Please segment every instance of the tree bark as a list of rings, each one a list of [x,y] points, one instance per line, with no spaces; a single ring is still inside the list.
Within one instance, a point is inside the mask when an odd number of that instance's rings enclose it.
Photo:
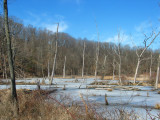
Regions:
[[[159,89],[158,88],[159,74],[160,64],[160,54],[159,56],[157,69],[157,73],[155,85],[155,89]]]
[[[120,85],[122,85],[121,74],[121,54],[119,54],[119,65],[118,63],[119,67],[119,79]]]
[[[152,51],[151,54],[151,58],[150,71],[150,79],[151,81],[152,73]]]
[[[107,56],[105,55],[103,64],[102,69],[102,74],[101,78],[103,81],[105,74],[105,68],[106,60]]]
[[[17,101],[16,87],[15,78],[15,74],[14,67],[13,58],[11,44],[11,40],[9,30],[8,17],[8,13],[7,0],[4,0],[4,9],[5,23],[5,32],[7,40],[7,44],[8,54],[8,59],[10,72],[11,82],[11,91],[12,99]]]
[[[120,85],[122,85],[121,74],[121,62],[119,65],[119,81]]]
[[[82,78],[84,78],[84,62],[85,50],[85,42],[84,42],[83,55],[83,59],[82,72]]]
[[[50,76],[50,69],[49,64],[50,66],[49,61],[48,59],[48,80]]]
[[[97,81],[97,70],[98,66],[99,54],[99,35],[98,26],[95,20],[97,32],[98,44],[96,47],[96,60],[95,73],[95,81]]]
[[[5,28],[5,32],[7,40],[8,57],[9,68],[10,70],[11,84],[11,93],[12,101],[17,110],[18,110],[18,104],[17,97],[16,88],[15,77],[15,73],[13,59],[12,50],[11,45],[12,47],[11,42],[10,34],[9,30],[8,15],[8,11],[7,0],[4,0],[4,16]],[[18,111],[15,111],[15,113],[16,115]]]
[[[113,61],[113,76],[112,80],[115,80],[115,58]]]
[[[136,80],[138,72],[139,66],[141,61],[139,57],[138,60],[137,65],[134,78],[134,85],[136,82]]]
[[[98,44],[96,51],[96,60],[95,73],[95,80],[97,80],[97,70],[98,66],[99,54],[99,41]]]
[[[54,59],[53,67],[50,81],[50,85],[52,85],[53,79],[55,72],[56,59],[57,55],[57,50],[58,44],[57,46],[58,42],[57,44],[58,39],[58,35],[59,23],[57,25],[56,40],[56,47]]]
[[[66,55],[65,57],[64,63],[63,74],[63,78],[65,78],[65,74],[66,62]]]
[[[52,84],[54,75],[55,73],[55,67],[56,63],[57,51],[57,40],[56,42],[56,49],[54,59],[53,67],[51,77],[50,82],[50,86]]]

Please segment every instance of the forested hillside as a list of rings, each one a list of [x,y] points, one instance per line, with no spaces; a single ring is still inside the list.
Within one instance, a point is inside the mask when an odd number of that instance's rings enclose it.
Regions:
[[[23,24],[19,19],[13,17],[9,19],[10,29],[10,33],[13,44],[12,45],[16,76],[19,77],[27,77],[34,76],[43,77],[48,76],[48,73],[51,73],[52,69],[55,51],[55,44],[56,38],[54,33],[45,29],[36,28],[31,25],[25,26]],[[85,38],[81,38],[77,39],[66,33],[58,33],[58,45],[56,66],[55,75],[63,75],[63,68],[65,57],[66,55],[66,75],[81,75],[82,70],[83,56],[83,45],[85,41],[86,46],[85,53],[85,60],[84,75],[94,75],[95,69],[96,52],[96,48],[98,44],[98,40],[89,40]],[[141,51],[144,47],[131,47],[128,45],[124,45],[122,41],[117,45],[113,43],[104,42],[100,42],[99,45],[100,46],[99,50],[98,73],[99,76],[103,73],[106,75],[112,75],[113,69],[113,64],[115,64],[115,74],[118,74],[118,57],[115,51],[119,45],[121,55],[121,59],[122,65],[121,67],[122,75],[132,75],[133,77],[136,68],[137,60],[136,50]],[[9,72],[7,55],[6,42],[4,27],[4,22],[2,16],[0,16],[0,74],[1,78],[9,76]],[[142,62],[139,69],[139,74],[149,74],[151,63],[150,57],[152,53],[152,60],[153,62],[152,67],[152,72],[156,71],[157,65],[158,50],[153,52],[151,49],[147,49],[147,50],[143,56],[143,58],[148,58]],[[105,57],[106,55],[106,60],[105,69],[102,70]],[[143,38],[142,41],[143,44]]]

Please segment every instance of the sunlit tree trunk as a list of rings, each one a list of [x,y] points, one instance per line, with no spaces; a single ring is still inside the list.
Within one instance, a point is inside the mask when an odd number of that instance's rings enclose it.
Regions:
[[[97,71],[98,67],[99,53],[99,35],[98,26],[95,20],[97,32],[98,45],[96,47],[96,57],[95,70],[95,79],[97,82]]]
[[[65,75],[66,63],[66,55],[65,58],[64,63],[63,74],[63,78],[65,78],[66,74]]]
[[[115,58],[113,61],[113,65],[112,63],[113,67],[113,76],[112,80],[115,80]]]
[[[151,57],[150,70],[150,79],[151,81],[152,73],[152,51],[151,53]]]
[[[57,44],[58,39],[58,35],[59,23],[57,25],[56,40],[56,47],[54,59],[52,72],[50,82],[50,86],[52,84],[54,75],[55,73],[55,68],[57,55],[57,51],[58,43]]]
[[[55,73],[55,67],[56,63],[57,51],[57,40],[56,43],[56,49],[54,59],[52,72],[50,82],[50,84],[52,84],[54,75]]]
[[[83,59],[82,72],[82,78],[84,78],[84,63],[85,51],[85,42],[84,42],[83,55]]]
[[[50,64],[48,59],[48,79],[50,76],[50,66],[49,68]]]
[[[138,57],[138,60],[137,65],[134,77],[134,85],[136,82],[136,80],[139,68],[140,63],[140,59]]]
[[[106,60],[107,56],[105,55],[103,64],[102,69],[102,74],[101,78],[103,81],[105,74],[105,70]]]
[[[159,56],[157,69],[157,73],[155,85],[155,89],[159,89],[158,88],[159,74],[160,64],[160,54]]]
[[[98,66],[99,54],[99,42],[98,45],[96,52],[96,60],[95,73],[95,80],[97,80],[97,70]]]

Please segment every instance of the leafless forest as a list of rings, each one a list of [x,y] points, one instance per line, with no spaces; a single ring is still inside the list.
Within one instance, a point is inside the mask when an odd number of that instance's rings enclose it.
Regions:
[[[0,16],[0,119],[14,120],[16,119],[29,120],[82,120],[156,120],[160,119],[160,106],[159,102],[160,86],[159,76],[160,62],[160,49],[154,49],[152,45],[158,43],[160,31],[156,28],[147,33],[142,33],[144,37],[141,40],[141,45],[137,46],[131,35],[129,39],[131,44],[127,45],[123,43],[124,35],[122,31],[118,27],[117,36],[118,42],[110,42],[106,41],[102,42],[100,39],[100,34],[98,28],[98,21],[95,22],[95,29],[97,33],[97,38],[96,40],[84,38],[76,38],[64,32],[59,32],[60,23],[56,22],[56,32],[51,31],[46,28],[39,28],[32,25],[27,25],[23,24],[23,21],[15,16],[8,16],[8,0],[3,0],[2,4],[3,12]]]
[[[117,56],[117,51],[119,50],[121,54],[121,72],[122,76],[134,76],[138,58],[136,52],[141,53],[146,46],[137,46],[131,47],[128,45],[124,45],[120,41],[118,45],[110,42],[101,42],[85,39],[76,39],[68,34],[66,33],[58,33],[57,47],[57,58],[55,71],[55,75],[63,75],[63,70],[65,58],[66,55],[66,76],[73,75],[77,75],[81,76],[82,72],[83,56],[84,42],[85,44],[85,54],[84,58],[85,60],[84,75],[95,75],[96,57],[96,48],[99,43],[99,57],[97,71],[97,75],[101,76],[102,74],[107,75],[113,75],[113,61],[115,61],[115,75],[118,75],[119,56]],[[14,17],[9,17],[10,34],[12,42],[13,58],[14,60],[16,77],[24,77],[24,75],[27,77],[48,77],[48,71],[52,71],[52,66],[56,49],[56,33],[43,29],[38,29],[32,26],[33,25],[24,26],[18,18]],[[159,52],[158,50],[154,50],[154,51],[150,48],[148,48],[140,59],[145,59],[140,63],[140,67],[137,74],[148,74],[149,76],[150,70],[150,66],[152,69],[152,75],[154,76],[157,69],[157,60]],[[0,72],[0,76],[3,78],[9,77],[9,73],[8,64],[6,42],[4,24],[4,20],[2,16],[0,18],[0,36],[1,40],[0,49],[1,47],[0,54],[1,65]],[[103,68],[104,59],[106,59],[105,68]],[[140,41],[143,43],[146,36],[144,36],[144,40]],[[120,35],[121,39],[123,39],[123,35]],[[146,41],[147,45],[150,41]],[[152,36],[149,33],[148,37]],[[152,54],[152,58],[150,57]]]

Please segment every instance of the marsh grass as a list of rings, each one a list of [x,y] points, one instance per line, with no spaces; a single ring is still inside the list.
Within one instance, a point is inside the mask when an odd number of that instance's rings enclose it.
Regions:
[[[48,91],[39,90],[19,90],[17,91],[18,97],[19,110],[19,114],[17,117],[13,117],[14,111],[15,111],[13,106],[11,103],[10,94],[10,90],[9,89],[5,90],[1,90],[0,93],[0,120],[11,120],[15,119],[24,120],[73,120],[96,120],[96,118],[93,112],[88,110],[87,117],[83,108],[75,105],[74,104],[71,106],[65,106],[65,105],[54,98],[50,97],[48,97],[49,93]],[[49,103],[49,99],[53,101]]]

